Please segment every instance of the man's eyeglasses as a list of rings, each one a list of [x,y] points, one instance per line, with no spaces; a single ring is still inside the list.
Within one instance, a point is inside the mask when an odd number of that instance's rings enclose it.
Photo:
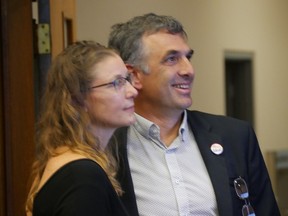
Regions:
[[[256,216],[256,215],[253,208],[252,207],[249,200],[249,194],[247,185],[245,181],[242,177],[240,177],[234,180],[234,186],[236,193],[240,199],[244,200],[245,202],[245,203],[242,208],[242,215],[245,216]]]
[[[116,90],[118,90],[122,88],[126,83],[128,81],[130,84],[131,82],[131,75],[129,74],[125,77],[119,77],[114,80],[111,82],[95,86],[90,87],[89,89],[92,89],[108,85],[113,85]]]

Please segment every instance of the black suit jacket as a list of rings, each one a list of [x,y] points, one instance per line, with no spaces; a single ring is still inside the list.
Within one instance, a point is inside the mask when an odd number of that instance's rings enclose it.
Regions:
[[[244,201],[239,199],[236,194],[234,187],[233,180],[240,176],[246,180],[249,190],[249,200],[254,209],[257,216],[280,216],[279,210],[275,200],[267,170],[261,153],[255,133],[251,126],[246,122],[227,117],[209,114],[196,111],[187,111],[188,123],[192,130],[209,174],[215,192],[218,209],[220,216],[242,216],[242,208]],[[129,212],[131,216],[139,216],[138,212],[131,174],[129,168],[126,145],[127,141],[127,127],[116,130],[115,135],[119,148],[119,165],[118,178],[125,192],[121,199]],[[222,145],[224,150],[222,154],[218,155],[214,154],[210,148],[213,143],[218,143]]]

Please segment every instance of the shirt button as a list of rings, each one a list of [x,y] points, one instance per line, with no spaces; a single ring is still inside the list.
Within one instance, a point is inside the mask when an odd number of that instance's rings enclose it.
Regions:
[[[152,129],[151,127],[150,134],[153,138],[157,138],[159,133],[158,134],[158,129],[153,127]]]

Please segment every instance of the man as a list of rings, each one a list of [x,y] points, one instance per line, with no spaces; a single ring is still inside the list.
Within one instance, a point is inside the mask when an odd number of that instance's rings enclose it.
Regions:
[[[118,50],[133,78],[132,83],[138,91],[138,96],[135,100],[136,123],[128,128],[122,128],[115,133],[117,141],[120,145],[120,169],[118,173],[118,177],[124,191],[122,201],[132,216],[142,215],[151,216],[202,215],[236,216],[241,215],[276,216],[280,215],[275,199],[266,167],[253,129],[245,122],[231,118],[186,110],[192,105],[191,90],[195,74],[191,62],[193,51],[188,45],[187,36],[181,24],[172,17],[151,14],[135,17],[127,22],[114,25],[109,38],[109,46]]]

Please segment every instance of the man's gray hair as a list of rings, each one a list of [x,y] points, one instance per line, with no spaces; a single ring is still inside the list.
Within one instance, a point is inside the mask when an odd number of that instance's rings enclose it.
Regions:
[[[149,71],[148,70],[147,65],[144,64],[146,51],[143,46],[142,39],[144,35],[149,35],[161,31],[165,30],[169,33],[174,34],[180,34],[183,38],[187,39],[187,35],[181,23],[177,20],[171,16],[157,15],[153,13],[149,13],[142,16],[137,16],[124,23],[120,23],[113,25],[109,36],[108,45],[110,47],[117,50],[125,63],[130,64],[141,69],[145,72]]]

